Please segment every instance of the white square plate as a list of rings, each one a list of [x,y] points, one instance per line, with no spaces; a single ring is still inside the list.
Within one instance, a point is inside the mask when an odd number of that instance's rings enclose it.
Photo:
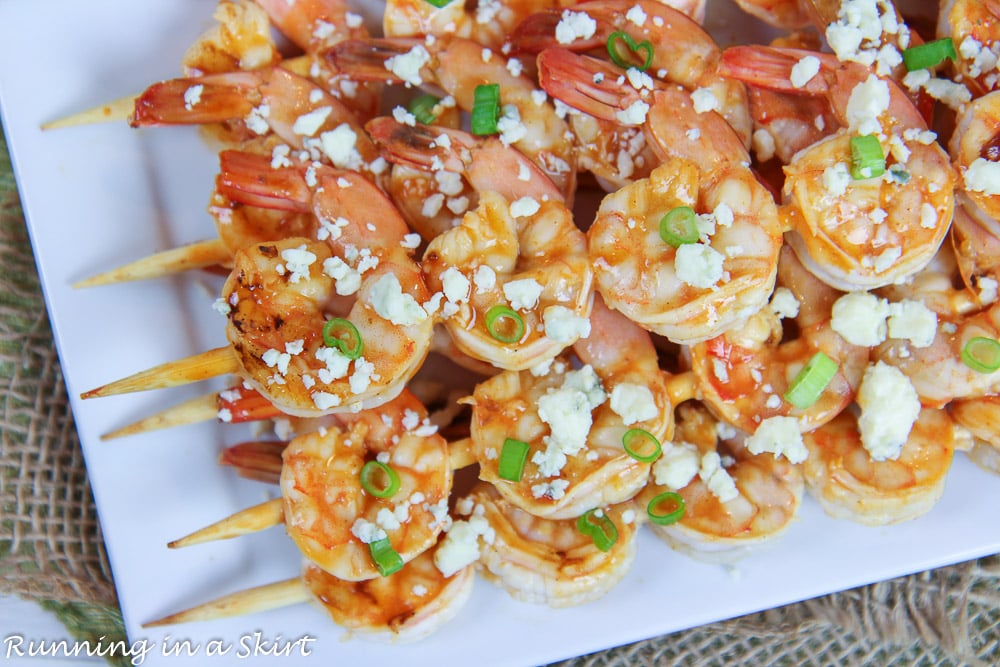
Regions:
[[[265,486],[243,480],[215,464],[220,448],[246,437],[247,432],[211,423],[102,443],[98,436],[163,407],[208,391],[200,386],[73,403],[130,638],[149,641],[146,664],[175,664],[162,653],[180,639],[190,640],[199,662],[210,639],[220,639],[232,647],[217,663],[236,662],[254,646],[254,631],[267,641],[312,636],[311,653],[337,665],[377,664],[442,665],[459,655],[483,664],[514,665],[540,664],[867,583],[1000,551],[1000,481],[957,456],[944,499],[924,518],[891,528],[867,528],[827,518],[812,500],[804,502],[800,517],[779,544],[740,563],[735,572],[686,559],[644,532],[637,560],[628,577],[604,599],[581,607],[558,611],[516,602],[481,579],[458,619],[417,645],[383,645],[341,640],[341,631],[309,604],[242,618],[152,630],[141,628],[143,622],[238,589],[296,576],[300,562],[295,549],[279,529],[235,540],[170,552],[165,542],[265,498]],[[210,307],[218,283],[196,276],[74,291],[70,284],[106,268],[166,248],[212,236],[215,230],[205,210],[217,166],[215,156],[192,128],[134,130],[121,123],[42,132],[39,124],[141,90],[153,80],[177,76],[182,52],[211,21],[212,0],[108,0],[101,2],[8,0],[0,4],[0,97],[4,123],[71,397],[131,372],[225,343],[222,322]]]

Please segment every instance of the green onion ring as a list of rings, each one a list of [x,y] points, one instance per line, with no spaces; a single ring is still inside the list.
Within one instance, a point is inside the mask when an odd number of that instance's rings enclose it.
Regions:
[[[523,319],[516,311],[505,305],[495,305],[486,312],[485,323],[486,327],[491,336],[502,343],[515,343],[521,340],[525,333],[526,329]],[[509,333],[503,333],[502,327],[513,330]]]
[[[1000,368],[1000,341],[985,337],[973,337],[966,342],[961,351],[961,360],[972,370],[982,373],[992,373]]]
[[[593,509],[580,516],[577,520],[577,528],[580,533],[590,537],[597,548],[604,553],[608,551],[616,544],[618,537],[618,530],[612,520],[603,512],[597,517],[598,509]]]
[[[368,461],[362,468],[360,474],[360,482],[363,489],[372,496],[379,498],[390,498],[400,489],[400,479],[398,473],[388,465],[378,461]],[[384,484],[379,485],[376,480],[376,476],[380,473],[385,475]]]
[[[685,502],[682,496],[675,492],[669,491],[660,494],[651,499],[647,506],[647,515],[652,522],[658,525],[669,525],[677,522],[684,516],[685,510]],[[667,504],[668,512],[657,512],[658,505]]]
[[[662,450],[661,444],[656,437],[644,429],[636,428],[631,428],[625,432],[622,439],[624,450],[633,458],[642,463],[651,463],[657,460],[661,454]],[[646,454],[642,454],[639,450],[645,444],[647,449],[651,447],[653,450]]]
[[[369,552],[380,574],[384,577],[389,576],[400,570],[404,564],[401,557],[392,546],[388,537],[369,542]]]
[[[633,38],[623,31],[615,31],[610,34],[607,40],[607,49],[609,56],[614,64],[625,69],[634,68],[640,71],[646,71],[652,63],[654,54],[654,46],[647,40],[637,43]],[[630,54],[640,55],[645,54],[641,65],[635,64],[626,60],[619,47],[619,43],[623,43]]]
[[[364,349],[363,340],[356,326],[347,319],[338,317],[328,320],[323,327],[322,336],[325,344],[329,347],[335,347],[348,358],[354,360],[360,358]]]
[[[520,482],[529,451],[529,446],[526,442],[512,438],[506,438],[501,451],[498,464],[498,476],[502,479],[515,482]]]

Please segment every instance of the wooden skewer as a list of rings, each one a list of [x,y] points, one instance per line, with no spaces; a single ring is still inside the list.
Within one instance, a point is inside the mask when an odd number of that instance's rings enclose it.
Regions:
[[[74,283],[73,288],[82,288],[163,277],[192,269],[227,264],[232,261],[232,251],[219,239],[211,239],[157,253],[130,263]]]
[[[172,549],[185,547],[208,542],[233,538],[243,535],[261,531],[280,524],[284,522],[283,503],[282,498],[276,498],[240,511],[212,524],[176,540],[169,542],[167,546]]]
[[[215,419],[218,415],[217,393],[212,393],[194,398],[142,419],[116,430],[102,435],[101,440],[108,440],[158,430]]]
[[[264,585],[233,593],[159,619],[143,624],[144,628],[246,615],[301,603],[312,599],[312,594],[300,577]]]
[[[130,95],[112,101],[41,125],[42,130],[57,129],[89,124],[119,121],[127,121],[133,112],[137,95]]]
[[[183,385],[222,375],[236,373],[240,370],[239,362],[231,347],[227,345],[181,359],[165,363],[85,392],[80,396],[86,399]]]

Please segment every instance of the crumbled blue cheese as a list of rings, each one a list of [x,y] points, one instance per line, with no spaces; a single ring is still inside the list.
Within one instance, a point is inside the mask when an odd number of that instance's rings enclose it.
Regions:
[[[556,41],[560,44],[570,44],[578,39],[590,39],[595,33],[598,25],[594,19],[584,12],[575,12],[567,9],[563,11],[561,18],[556,27],[555,32]]]
[[[362,518],[357,518],[351,528],[351,532],[361,543],[368,544],[387,538],[386,532],[377,525]]]
[[[703,481],[710,492],[722,502],[727,502],[739,498],[739,492],[733,479],[722,465],[720,456],[715,450],[703,454],[698,474],[699,478]]]
[[[516,217],[527,217],[536,214],[540,209],[540,204],[534,197],[526,196],[518,199],[512,202],[509,207],[511,216]]]
[[[220,297],[214,301],[212,305],[212,309],[221,314],[225,316],[231,313],[231,307],[224,298]]]
[[[190,111],[196,105],[201,101],[201,97],[205,87],[201,84],[196,84],[186,89],[183,95],[185,109]]]
[[[311,265],[316,262],[317,256],[313,253],[305,249],[307,247],[303,244],[295,248],[287,248],[281,251],[280,255],[285,264],[286,271],[290,272],[289,281],[294,284],[309,278],[310,270]]]
[[[531,486],[532,496],[537,499],[545,498],[557,501],[563,498],[569,485],[569,481],[561,478],[555,478]]]
[[[356,170],[362,165],[363,161],[356,147],[357,133],[347,123],[343,123],[332,130],[324,132],[320,135],[320,146],[322,151],[330,160],[332,164],[338,168]]]
[[[793,87],[798,88],[802,88],[818,74],[820,67],[820,62],[818,58],[810,55],[802,58],[792,67],[790,75],[790,81]]]
[[[611,410],[622,418],[622,422],[627,426],[637,422],[652,420],[658,416],[659,412],[652,392],[647,386],[633,383],[619,383],[613,389],[610,396],[610,404]]]
[[[714,111],[719,111],[721,108],[721,104],[713,91],[707,88],[698,88],[691,93],[691,98],[694,110],[699,114]]]
[[[480,556],[479,541],[481,537],[485,543],[492,544],[495,539],[495,532],[482,514],[474,514],[467,520],[454,521],[434,554],[434,564],[445,577],[450,577],[463,568],[477,561]]]
[[[858,425],[862,444],[874,461],[895,460],[899,455],[919,414],[921,407],[918,395],[908,378],[897,368],[880,361],[866,369],[857,397],[857,402],[861,410]]]
[[[914,347],[922,348],[930,346],[934,339],[937,329],[937,314],[919,301],[907,300],[889,304],[888,331],[889,337],[893,338],[910,340]]]
[[[362,357],[356,360],[354,366],[355,370],[349,379],[349,385],[352,393],[356,395],[367,391],[372,381],[380,379],[378,375],[374,373],[374,365]]]
[[[775,457],[784,456],[792,463],[801,463],[807,458],[808,452],[803,441],[798,421],[794,417],[780,416],[774,416],[761,421],[753,435],[747,437],[745,444],[749,452],[756,455],[766,452],[772,453]]]
[[[679,280],[694,287],[703,288],[710,288],[717,284],[723,277],[724,272],[723,268],[724,256],[709,245],[702,243],[684,244],[677,248],[674,261],[676,274]]]
[[[877,118],[888,110],[890,99],[888,83],[873,74],[870,74],[864,82],[857,85],[851,91],[846,110],[846,117],[849,123],[849,129],[863,135],[881,133],[881,126]]]
[[[473,281],[476,287],[476,293],[481,294],[489,292],[496,286],[497,274],[492,268],[487,265],[479,265],[476,269],[473,275]]]
[[[665,444],[661,457],[652,466],[653,479],[657,485],[664,486],[672,490],[678,490],[687,486],[698,473],[700,466],[700,454],[696,445],[682,441]]]
[[[460,271],[454,267],[448,267],[441,275],[442,288],[445,296],[449,301],[456,303],[461,303],[467,301],[471,292],[471,284],[468,278]]]
[[[513,144],[521,140],[526,136],[528,131],[521,119],[520,113],[517,107],[512,104],[505,104],[502,108],[501,113],[497,120],[497,128],[501,142],[506,146]]]
[[[415,325],[427,319],[427,313],[412,296],[403,292],[398,278],[394,274],[388,273],[377,280],[371,289],[370,296],[372,306],[379,316],[397,325],[406,326]]]
[[[539,418],[550,427],[550,435],[543,439],[547,449],[535,452],[531,460],[539,466],[539,472],[546,477],[556,477],[566,463],[567,457],[576,454],[585,447],[592,423],[592,411],[606,400],[606,395],[596,374],[591,366],[587,365],[578,370],[567,372],[561,387],[553,389],[538,399],[537,407]]]
[[[266,104],[261,104],[250,111],[245,120],[247,128],[258,135],[263,135],[269,132],[270,127],[266,119],[270,116],[270,107]]]
[[[822,177],[822,181],[824,188],[829,195],[833,197],[840,197],[845,194],[852,179],[850,173],[846,164],[838,162],[831,166],[825,168]]]
[[[345,355],[338,349],[333,347],[321,346],[315,351],[314,355],[316,359],[324,364],[324,368],[321,368],[317,373],[321,382],[328,384],[347,375],[351,359]]]
[[[642,100],[636,100],[625,109],[616,111],[615,118],[622,124],[628,126],[642,125],[646,120],[649,109],[649,104]]]
[[[404,107],[400,106],[395,106],[392,111],[392,117],[401,124],[412,127],[416,125],[416,117]]]
[[[431,56],[425,47],[417,44],[406,53],[390,57],[385,62],[385,68],[408,85],[418,86],[423,83],[420,73],[421,68],[431,60]]]
[[[313,137],[321,127],[332,112],[332,107],[328,106],[323,106],[313,110],[296,118],[293,124],[292,130],[295,134],[307,137]]]
[[[533,278],[527,278],[506,282],[503,287],[503,293],[513,309],[518,310],[529,310],[535,307],[544,287]]]
[[[831,328],[851,344],[867,347],[873,347],[885,341],[887,331],[886,319],[890,313],[888,301],[868,292],[853,292],[841,296],[833,305],[832,311]]]
[[[1000,163],[987,160],[979,156],[962,172],[966,189],[971,191],[978,192],[991,196],[1000,195]]]
[[[777,287],[772,295],[770,303],[771,310],[780,318],[784,318],[793,319],[798,316],[801,304],[792,291],[786,287]]]
[[[580,338],[585,338],[590,335],[591,327],[589,319],[577,315],[572,309],[558,305],[554,305],[545,308],[542,315],[546,337],[555,342],[569,344],[574,342]]]

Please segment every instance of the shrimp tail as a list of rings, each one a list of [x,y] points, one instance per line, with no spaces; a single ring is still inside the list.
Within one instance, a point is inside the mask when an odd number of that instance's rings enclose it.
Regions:
[[[225,150],[220,155],[220,172],[216,179],[217,191],[230,199],[244,204],[299,213],[311,213],[313,195],[309,187],[304,170],[295,167],[271,168],[269,157],[233,150]]]
[[[220,465],[233,467],[240,476],[248,479],[275,484],[279,484],[282,465],[282,453],[286,446],[286,442],[262,441],[250,441],[228,447],[221,452],[218,461]]]
[[[85,399],[179,386],[218,376],[240,372],[239,361],[230,346],[227,345],[181,359],[168,362],[82,393],[81,398]]]
[[[507,41],[511,48],[511,54],[523,53],[538,54],[546,49],[561,46],[556,37],[556,27],[562,19],[562,9],[553,9],[540,12],[527,17],[519,23]],[[603,42],[599,35],[589,39],[578,38],[569,45],[574,51],[587,51],[601,46]]]
[[[467,145],[467,137],[464,132],[451,130],[447,128],[426,126],[418,123],[412,126],[401,123],[390,117],[378,117],[368,122],[365,127],[370,136],[382,149],[385,158],[391,162],[408,166],[418,169],[429,170],[434,166],[439,164],[449,171],[462,171],[464,166],[460,158],[456,153],[456,149]],[[451,141],[450,148],[443,146],[439,140],[442,135],[447,135]]]
[[[161,411],[101,436],[101,440],[107,440],[190,424],[208,421],[216,418],[218,413],[216,393],[212,393],[194,398]]]
[[[602,120],[622,122],[617,113],[639,99],[638,92],[616,84],[619,74],[609,65],[597,59],[576,54],[566,48],[550,48],[540,53],[537,59],[540,85],[548,94],[581,111]],[[601,82],[595,82],[595,74],[605,74]]]
[[[738,80],[748,85],[784,93],[817,95],[826,92],[827,86],[822,77],[815,77],[801,87],[794,87],[791,81],[792,69],[803,57],[810,56],[819,57],[822,63],[826,56],[815,52],[796,49],[769,47],[753,45],[729,47],[723,51],[719,68],[719,72],[722,76]]]
[[[136,99],[133,114],[129,122],[132,127],[211,123],[245,117],[254,109],[258,96],[255,92],[261,83],[259,75],[248,72],[236,72],[193,78],[183,78],[164,81],[150,86]]]
[[[284,519],[283,498],[275,498],[240,511],[176,540],[169,542],[167,546],[172,549],[185,547],[208,542],[234,538],[243,535],[261,531],[283,523]]]
[[[296,604],[310,600],[312,596],[306,585],[300,577],[294,578],[240,591],[142,625],[146,628],[246,615]]]
[[[380,81],[399,84],[405,81],[387,67],[387,62],[393,57],[405,55],[414,48],[423,44],[423,39],[401,38],[388,39],[352,39],[339,42],[323,52],[323,58],[334,71],[350,75],[351,79],[363,81]]]

